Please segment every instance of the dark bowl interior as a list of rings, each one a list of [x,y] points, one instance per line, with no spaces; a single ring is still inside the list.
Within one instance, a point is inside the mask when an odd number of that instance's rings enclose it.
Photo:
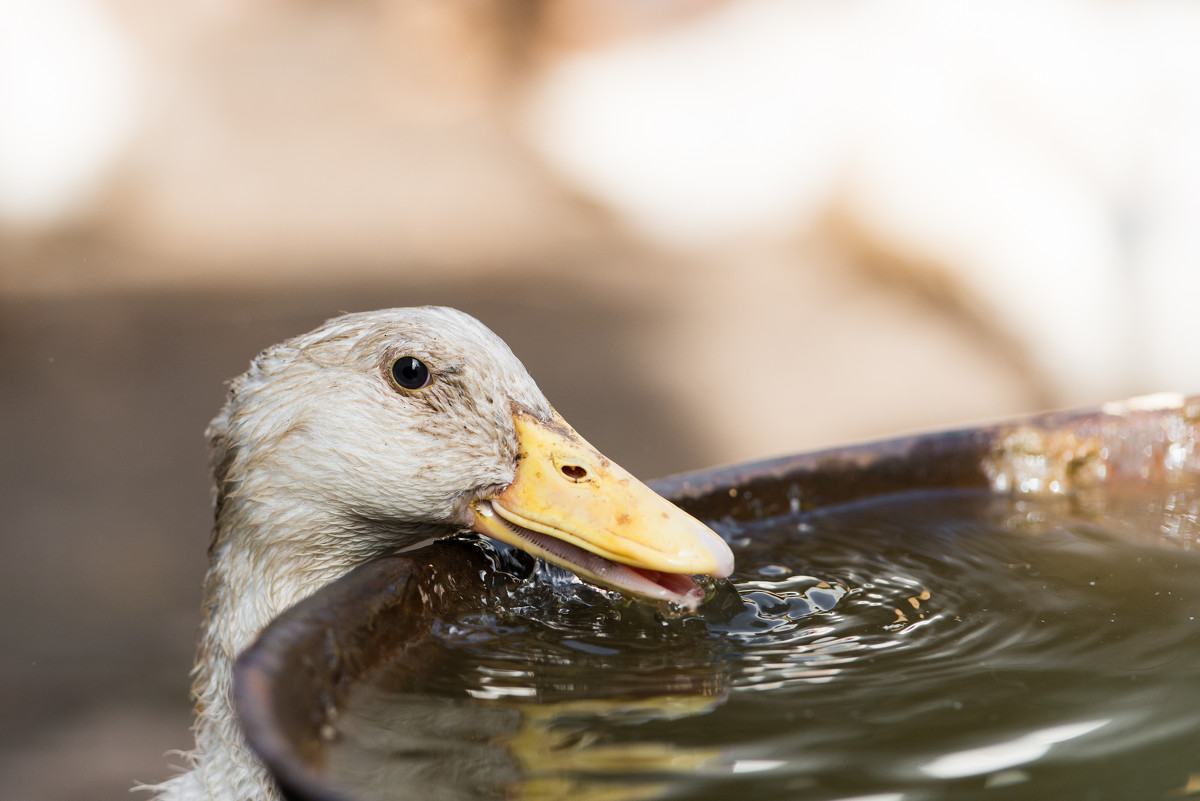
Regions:
[[[1102,410],[1050,414],[976,428],[903,438],[692,473],[653,482],[652,487],[701,519],[753,519],[915,490],[985,487],[997,492],[1060,495],[1091,499],[1149,492],[1200,474],[1196,445],[1200,397],[1106,405]],[[403,669],[422,670],[432,623],[438,619],[483,607],[499,588],[486,554],[461,542],[450,541],[365,564],[280,616],[239,659],[235,671],[235,703],[249,743],[273,773],[290,799],[350,801],[322,769],[333,717],[351,687],[385,659]]]

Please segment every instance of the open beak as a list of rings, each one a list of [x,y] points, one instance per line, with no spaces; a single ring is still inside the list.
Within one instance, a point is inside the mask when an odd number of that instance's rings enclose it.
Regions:
[[[706,526],[661,497],[588,444],[557,415],[545,423],[523,410],[514,415],[518,443],[517,476],[504,490],[473,502],[473,530],[565,567],[591,582],[637,596],[670,601],[694,610],[704,594],[690,575],[728,576],[733,568],[733,555],[727,544]]]

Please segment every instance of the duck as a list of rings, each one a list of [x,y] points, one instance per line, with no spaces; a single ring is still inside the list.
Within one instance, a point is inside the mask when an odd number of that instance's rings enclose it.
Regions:
[[[499,541],[574,572],[581,579],[638,599],[695,609],[704,594],[694,576],[727,577],[734,568],[730,546],[706,525],[662,498],[583,439],[553,408],[520,361],[498,336],[470,315],[448,307],[418,307],[346,314],[258,354],[244,374],[230,382],[226,404],[209,426],[214,514],[192,686],[195,744],[176,776],[148,788],[159,801],[280,801],[279,789],[246,745],[232,706],[232,667],[238,656],[277,615],[365,562],[466,531]]]

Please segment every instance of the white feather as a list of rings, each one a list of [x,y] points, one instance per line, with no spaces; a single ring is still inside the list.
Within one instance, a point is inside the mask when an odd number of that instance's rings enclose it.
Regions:
[[[165,801],[274,801],[279,795],[268,774],[247,749],[231,707],[231,667],[237,656],[276,615],[371,557],[399,549],[415,541],[452,532],[468,521],[467,505],[478,493],[513,481],[515,448],[512,412],[515,405],[547,419],[553,410],[506,344],[476,320],[452,309],[428,307],[346,315],[258,355],[247,372],[232,383],[228,403],[207,430],[212,445],[216,514],[210,567],[206,580],[193,694],[196,700],[195,749],[186,755],[189,771],[150,789]],[[418,357],[430,367],[435,379],[428,388],[411,393],[398,388],[389,380],[390,363],[402,354]]]

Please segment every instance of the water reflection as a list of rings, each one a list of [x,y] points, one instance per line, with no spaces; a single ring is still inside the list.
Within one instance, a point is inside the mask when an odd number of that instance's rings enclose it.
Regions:
[[[607,742],[594,731],[594,722],[602,718],[631,728],[657,721],[679,721],[704,715],[717,701],[703,696],[663,696],[641,700],[561,702],[522,708],[522,725],[508,746],[522,769],[522,780],[513,787],[515,796],[525,799],[573,798],[600,801],[604,799],[645,799],[662,797],[673,783],[710,768],[721,758],[719,748],[690,747],[667,741]]]
[[[639,799],[748,797],[822,799],[902,797],[908,799],[1176,798],[1195,792],[1200,766],[1200,555],[1188,548],[1196,531],[1165,531],[1190,525],[1176,487],[1157,501],[1109,499],[1103,508],[1084,508],[1065,499],[1007,499],[984,494],[912,495],[758,522],[718,524],[738,544],[736,586],[716,584],[701,616],[675,617],[553,574],[525,583],[482,613],[442,623],[432,647],[357,688],[340,718],[330,767],[362,797]]]
[[[521,703],[511,700],[477,703],[413,693],[389,693],[370,686],[355,694],[340,716],[339,736],[353,742],[356,747],[333,749],[330,768],[366,797],[382,799],[418,798],[445,799],[511,798],[640,799],[660,797],[671,783],[657,776],[685,777],[713,767],[721,758],[719,748],[688,748],[671,742],[608,742],[592,730],[598,718],[631,728],[653,721],[675,721],[706,714],[717,700],[700,696],[665,696],[635,700],[575,701]]]
[[[1000,773],[1006,769],[1034,761],[1048,754],[1052,746],[1083,736],[1108,724],[1110,720],[1103,719],[1046,728],[1023,734],[1011,740],[999,743],[946,754],[937,757],[921,768],[924,773],[934,777],[948,779],[991,774],[1004,777],[1004,783],[1015,783],[1016,772]]]
[[[454,699],[414,693],[394,693],[375,687],[361,686],[336,718],[339,740],[355,744],[353,748],[332,748],[328,767],[363,798],[479,799],[504,798],[503,787],[518,781],[522,770],[502,742],[519,727],[520,715],[513,709],[501,706],[467,705]]]

